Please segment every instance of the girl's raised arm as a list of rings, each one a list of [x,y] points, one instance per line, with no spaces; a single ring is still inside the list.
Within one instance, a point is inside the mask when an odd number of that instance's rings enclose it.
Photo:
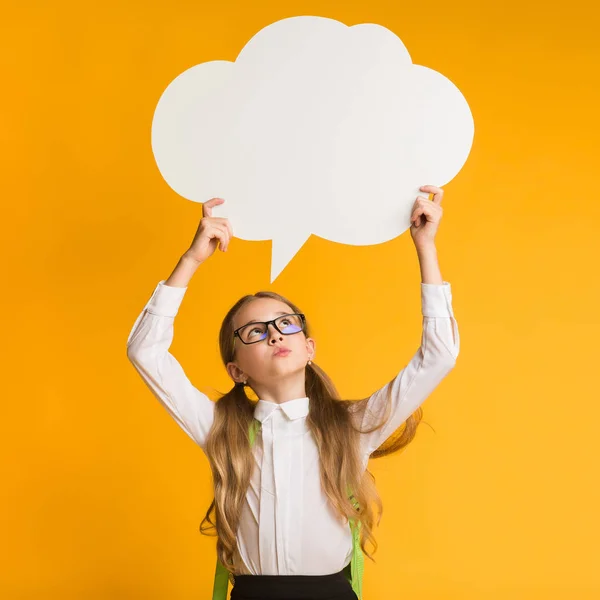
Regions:
[[[362,421],[362,428],[366,429],[381,421],[387,407],[389,390],[391,385],[391,412],[385,424],[382,428],[370,433],[361,434],[361,452],[365,459],[385,441],[426,399],[454,367],[460,348],[460,340],[457,322],[453,313],[451,285],[445,281],[441,284],[431,284],[421,283],[421,297],[423,320],[423,327],[420,347],[410,361],[393,380],[370,396]]]
[[[190,280],[200,264],[212,255],[220,242],[220,248],[225,251],[233,234],[228,219],[211,217],[211,207],[224,201],[214,198],[203,204],[203,216],[191,246],[184,254],[168,279],[159,282],[150,298],[136,320],[127,340],[127,356],[144,381],[156,397],[185,432],[204,450],[206,438],[214,420],[214,402],[193,386],[179,363],[169,350],[174,337],[174,321]]]
[[[129,335],[127,343],[127,356],[151,391],[185,432],[203,449],[206,437],[213,421],[214,403],[208,397],[193,386],[178,361],[169,351],[174,336],[174,319],[187,288],[167,286],[165,281],[159,281],[150,299],[138,317]]]

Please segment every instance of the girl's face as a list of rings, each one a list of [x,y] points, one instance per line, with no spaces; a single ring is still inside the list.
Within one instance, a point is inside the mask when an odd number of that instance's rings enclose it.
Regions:
[[[288,335],[282,334],[270,323],[263,340],[246,345],[236,335],[235,340],[235,362],[228,363],[227,370],[235,382],[242,382],[246,380],[250,384],[268,385],[281,380],[282,376],[292,378],[303,372],[308,361],[314,358],[316,345],[314,339],[306,337],[304,331]],[[272,298],[257,298],[240,309],[234,318],[233,326],[234,330],[256,321],[262,322],[271,320],[295,312],[288,305]],[[263,336],[255,329],[250,339],[258,339]],[[282,348],[289,350],[289,353],[276,356],[275,352]],[[284,331],[287,324],[290,331],[294,331],[294,327],[285,322],[279,327]]]

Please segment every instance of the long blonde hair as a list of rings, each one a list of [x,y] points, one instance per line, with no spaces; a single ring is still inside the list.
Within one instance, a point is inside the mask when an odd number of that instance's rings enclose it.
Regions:
[[[314,438],[320,454],[320,475],[322,487],[334,508],[346,519],[352,518],[361,522],[360,542],[363,553],[374,562],[373,556],[366,549],[367,541],[372,545],[374,554],[378,545],[373,534],[374,524],[379,525],[383,511],[383,505],[375,485],[375,479],[368,469],[364,470],[359,451],[359,430],[354,426],[361,421],[369,397],[358,400],[342,400],[329,376],[313,362],[306,369],[305,389],[310,401],[306,423]],[[213,476],[214,498],[200,525],[200,533],[217,537],[217,552],[220,562],[234,574],[234,555],[237,543],[236,538],[241,510],[254,465],[249,440],[249,428],[253,420],[256,402],[247,397],[243,384],[237,384],[216,401],[214,421],[206,441],[206,452]],[[242,307],[258,298],[276,299],[288,305],[294,313],[301,313],[300,308],[275,292],[264,291],[244,296],[229,310],[222,323],[219,336],[221,358],[224,365],[235,360],[233,318]],[[422,417],[422,409],[418,408],[381,446],[371,453],[370,458],[378,458],[401,450],[412,441]],[[382,427],[390,415],[391,405],[389,394],[393,386],[389,385],[387,408],[380,422],[362,433],[369,433]],[[357,512],[347,495],[350,488],[360,508]],[[310,338],[310,327],[307,319],[304,334]]]

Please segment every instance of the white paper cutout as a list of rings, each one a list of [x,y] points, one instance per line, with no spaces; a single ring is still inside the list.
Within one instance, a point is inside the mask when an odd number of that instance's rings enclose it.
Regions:
[[[229,217],[236,237],[247,240],[272,240],[271,283],[278,276],[312,233],[335,242],[354,245],[378,244],[393,239],[409,228],[411,210],[423,184],[443,186],[461,170],[471,149],[475,126],[468,104],[458,88],[447,78],[426,66],[414,65],[403,42],[387,28],[371,23],[349,26],[332,19],[314,16],[284,18],[265,27],[250,39],[234,62],[217,60],[199,64],[184,71],[169,84],[158,101],[152,125],[152,148],[159,170],[169,186],[181,196],[199,203],[216,196],[224,198],[226,203],[213,209],[213,216]]]

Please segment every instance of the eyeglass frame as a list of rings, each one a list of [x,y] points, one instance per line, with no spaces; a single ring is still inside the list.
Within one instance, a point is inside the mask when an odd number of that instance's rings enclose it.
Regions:
[[[261,342],[268,338],[268,335],[254,342],[244,342],[239,334],[240,330],[253,325],[265,325],[267,335],[269,330],[269,325],[273,325],[276,330],[283,335],[293,335],[302,332],[306,330],[306,316],[302,313],[290,313],[279,316],[272,320],[264,322],[258,321],[249,323],[233,331],[234,341],[236,336],[245,345],[250,345]],[[276,321],[291,316],[298,316],[301,318],[302,328],[298,331],[291,333],[283,333],[278,327],[275,322]]]

